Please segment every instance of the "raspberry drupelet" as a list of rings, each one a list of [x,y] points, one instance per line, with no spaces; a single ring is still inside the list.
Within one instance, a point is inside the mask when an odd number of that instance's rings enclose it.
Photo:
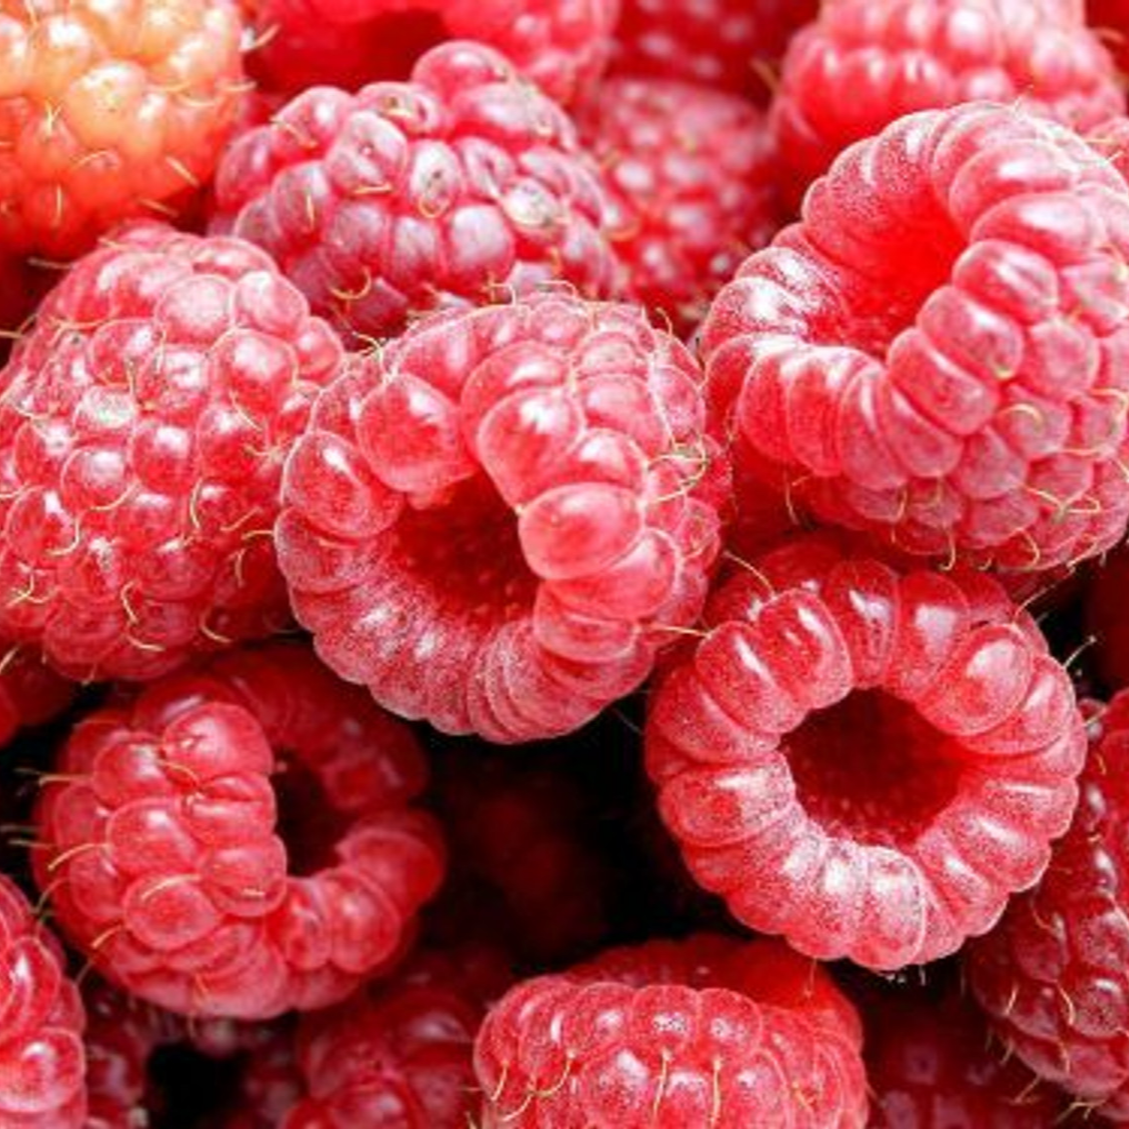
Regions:
[[[64,712],[73,699],[74,685],[46,666],[39,657],[26,654],[15,647],[5,658],[0,659],[0,749],[10,741],[20,729],[45,724]]]
[[[673,337],[651,326],[640,309],[545,293],[506,305],[440,313],[420,322],[373,359],[357,361],[320,399],[310,426],[288,460],[276,539],[294,610],[326,662],[344,679],[367,684],[378,702],[404,717],[425,719],[447,733],[474,732],[501,744],[569,733],[643,682],[659,650],[698,615],[718,546],[718,509],[727,491],[726,462],[706,432],[701,373],[689,352]]]
[[[860,1055],[861,1031],[856,1013],[823,970],[773,940],[747,942],[701,933],[681,942],[652,941],[638,947],[613,950],[567,973],[535,978],[515,986],[488,1014],[476,1041],[474,1065],[483,1095],[483,1129],[546,1129],[564,1125],[598,1129],[748,1129],[752,1126],[788,1126],[797,1129],[861,1129],[866,1124],[867,1092]]]
[[[40,849],[33,856],[37,878],[63,931],[105,977],[139,998],[185,1015],[257,1019],[336,1003],[391,960],[411,936],[416,911],[437,890],[446,862],[435,821],[409,806],[426,778],[423,757],[411,731],[377,709],[366,694],[339,683],[303,646],[274,644],[220,657],[209,666],[152,683],[132,702],[98,711],[77,724],[59,760],[59,777],[46,781],[36,813]]]
[[[784,230],[770,247],[752,256],[714,302],[703,329],[702,348],[715,406],[792,505],[824,520],[861,529],[908,552],[1012,570],[1043,570],[1104,552],[1123,536],[1129,516],[1126,415],[1129,397],[1129,188],[1103,157],[1059,125],[1003,107],[978,103],[908,116],[844,153],[807,196],[802,221]]]
[[[698,882],[724,897],[734,915],[752,929],[782,935],[800,951],[822,960],[846,957],[873,969],[889,970],[946,956],[996,923],[1010,894],[1034,884],[1048,860],[1051,840],[1065,832],[1075,804],[1086,739],[1070,681],[1034,625],[993,580],[976,572],[900,571],[815,534],[763,555],[716,590],[704,611],[705,636],[669,665],[649,704],[645,760],[658,791],[660,811]]]

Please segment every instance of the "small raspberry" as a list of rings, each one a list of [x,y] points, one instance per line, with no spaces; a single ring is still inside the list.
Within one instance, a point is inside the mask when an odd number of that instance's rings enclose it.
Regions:
[[[157,225],[137,226],[79,262],[42,304],[35,327],[20,344],[0,381],[0,635],[41,647],[50,662],[75,678],[149,678],[165,673],[195,653],[271,631],[287,622],[287,606],[269,533],[276,511],[282,461],[320,386],[337,372],[343,350],[327,324],[310,317],[305,301],[259,249],[236,240],[185,235]]]
[[[680,342],[650,326],[641,310],[545,293],[505,306],[438,314],[417,324],[373,361],[357,363],[321,397],[312,424],[287,463],[277,547],[297,617],[313,633],[319,653],[342,678],[367,684],[378,702],[405,717],[424,718],[446,733],[474,732],[501,744],[571,732],[646,679],[658,649],[699,612],[717,545],[716,497],[725,464],[706,435],[700,371]]]
[[[21,728],[42,725],[64,712],[73,699],[74,685],[56,674],[37,657],[28,656],[17,650],[12,650],[5,659],[0,659],[0,748],[8,744]]]
[[[475,1068],[484,1097],[484,1129],[545,1129],[565,1125],[597,1129],[749,1129],[753,1126],[794,1126],[798,1129],[860,1129],[866,1122],[866,1091],[860,1054],[861,1032],[854,1011],[819,967],[771,941],[741,942],[709,934],[680,943],[653,941],[639,948],[616,950],[567,974],[535,978],[514,988],[489,1012],[476,1041]]]
[[[767,554],[719,588],[705,610],[706,633],[669,672],[651,699],[646,736],[647,767],[658,789],[661,814],[699,883],[724,897],[735,916],[754,929],[784,935],[798,950],[818,958],[848,957],[869,968],[892,969],[945,956],[996,922],[1010,893],[1032,885],[1048,862],[1051,840],[1065,831],[1075,804],[1086,739],[1070,682],[1035,627],[994,581],[976,572],[900,572],[874,559],[849,554],[829,539],[811,536]]]
[[[804,187],[828,169],[836,155],[854,142],[878,133],[905,114],[978,100],[1014,104],[1082,131],[1126,108],[1111,57],[1074,8],[1060,0],[833,0],[824,4],[817,20],[794,37],[785,57],[780,84],[773,101],[772,120],[790,193],[797,203]]]
[[[77,725],[40,799],[36,820],[43,848],[34,855],[37,881],[51,900],[59,924],[104,975],[136,996],[182,1014],[251,1019],[335,1003],[397,954],[420,906],[436,890],[445,865],[437,830],[430,818],[407,806],[425,782],[422,755],[410,731],[375,708],[366,695],[339,683],[300,646],[277,644],[221,657],[203,670],[182,673],[151,685],[129,705],[101,710]]]
[[[1129,694],[1119,693],[1092,719],[1090,755],[1081,782],[1081,800],[1069,833],[1058,843],[1038,887],[1013,901],[997,929],[968,948],[964,966],[975,996],[988,1013],[1001,1040],[1041,1077],[1056,1083],[1112,1121],[1129,1122],[1129,901],[1126,894],[1129,854],[1126,820],[1129,816]]]
[[[219,151],[234,122],[243,82],[240,51],[241,21],[235,5],[219,0],[0,0],[0,246],[64,257],[80,253],[120,219],[150,213],[171,214],[210,177]]]
[[[654,79],[612,78],[602,85],[598,96],[577,118],[582,139],[601,165],[616,204],[616,245],[621,259],[627,264],[633,293],[643,304],[666,313],[680,333],[691,331],[703,317],[710,299],[752,250],[766,244],[776,229],[773,153],[762,114],[741,97],[687,83]]]
[[[1129,516],[1127,406],[1129,395],[1129,188],[1096,152],[1058,125],[986,103],[908,116],[844,154],[808,195],[803,219],[750,259],[716,300],[703,328],[702,345],[715,406],[776,476],[774,486],[826,520],[872,531],[911,552],[1018,570],[1041,570],[1103,552],[1123,536]]]
[[[374,83],[353,96],[331,87],[308,90],[277,114],[273,124],[242,135],[226,154],[217,171],[215,228],[243,236],[267,248],[317,311],[332,316],[357,334],[378,337],[398,333],[411,315],[439,306],[474,305],[559,277],[594,298],[616,292],[621,271],[604,230],[610,206],[594,166],[581,154],[571,122],[557,106],[524,83],[500,54],[475,44],[451,42],[427,52],[415,65],[410,83]]]
[[[85,1124],[86,1099],[82,1034],[85,1020],[81,999],[73,982],[66,978],[62,954],[56,942],[37,922],[30,906],[14,883],[0,873],[0,1031],[0,1124],[6,1129],[81,1129]]]

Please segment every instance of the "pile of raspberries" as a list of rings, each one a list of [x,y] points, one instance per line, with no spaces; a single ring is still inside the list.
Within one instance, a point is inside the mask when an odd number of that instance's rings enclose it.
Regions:
[[[0,0],[0,1129],[1096,1129],[1129,1121],[1129,1],[1106,0]]]

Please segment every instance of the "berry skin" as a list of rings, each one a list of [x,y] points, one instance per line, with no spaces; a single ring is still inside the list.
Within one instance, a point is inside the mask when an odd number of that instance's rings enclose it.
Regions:
[[[742,942],[709,934],[678,942],[653,941],[639,948],[616,950],[567,974],[534,978],[513,988],[488,1014],[476,1040],[475,1067],[484,1098],[483,1129],[547,1129],[563,1125],[599,1129],[747,1129],[751,1126],[788,1126],[794,1129],[860,1129],[866,1122],[866,1089],[860,1057],[861,1033],[856,1014],[820,968],[772,941]]]
[[[305,422],[315,394],[338,370],[343,349],[328,325],[310,316],[305,301],[259,249],[233,239],[204,239],[148,224],[128,231],[75,266],[40,307],[37,321],[0,377],[0,635],[39,647],[60,671],[78,678],[156,678],[197,653],[276,630],[288,622],[288,611],[270,537],[284,453]]]
[[[1058,1085],[1107,1118],[1118,1123],[1129,1122],[1129,937],[1125,877],[1129,867],[1125,826],[1129,811],[1129,694],[1119,693],[1091,719],[1091,751],[1081,782],[1081,799],[1070,831],[1055,848],[1049,866],[1036,889],[1013,900],[998,927],[967,949],[964,969],[975,997],[987,1012],[1001,1041],[1041,1077]]]
[[[706,435],[700,371],[681,343],[650,326],[641,310],[543,293],[511,305],[442,313],[420,322],[373,360],[358,362],[320,398],[313,421],[288,460],[277,543],[294,610],[326,662],[344,679],[367,684],[378,702],[404,717],[424,718],[446,733],[476,732],[492,742],[509,743],[569,733],[642,682],[672,631],[693,622],[704,598],[708,570],[718,550],[717,506],[724,487],[724,462]]]
[[[869,968],[889,970],[946,956],[996,922],[1010,893],[1033,885],[1048,860],[1051,840],[1066,831],[1075,803],[1086,741],[1071,684],[1035,627],[993,580],[974,572],[897,571],[877,560],[851,554],[827,538],[810,537],[783,546],[735,575],[712,596],[705,613],[706,635],[674,663],[651,698],[646,735],[647,768],[658,790],[659,810],[697,881],[725,898],[733,915],[751,928],[784,936],[799,951],[820,959],[847,957]]]
[[[84,1080],[85,1062],[82,1037],[85,1020],[81,998],[73,982],[65,976],[64,959],[57,943],[37,922],[29,904],[12,881],[0,873],[0,982],[5,990],[0,995],[0,1124],[6,1129],[80,1129],[85,1125],[86,1095]]]
[[[904,114],[980,100],[1014,104],[1082,131],[1125,109],[1125,101],[1111,57],[1074,7],[1059,0],[834,0],[823,5],[819,18],[791,40],[772,107],[772,118],[788,192],[797,203],[804,188],[829,168],[836,155],[858,140],[877,134]]]
[[[803,219],[750,259],[714,302],[701,341],[715,407],[775,477],[770,484],[826,521],[863,529],[909,552],[1014,570],[1042,570],[1104,552],[1123,536],[1129,516],[1125,409],[1129,379],[1129,188],[1099,154],[1060,126],[987,103],[908,116],[846,152],[808,194]]]
[[[0,247],[67,258],[82,252],[118,221],[131,216],[174,213],[212,173],[218,153],[235,122],[243,82],[240,50],[241,22],[236,6],[221,0],[0,0],[0,241]]]
[[[45,724],[64,712],[72,701],[74,685],[56,674],[37,657],[27,656],[18,651],[11,651],[7,660],[0,660],[0,748],[8,744],[20,729]]]
[[[339,683],[300,646],[278,644],[220,657],[210,667],[155,682],[129,705],[104,709],[77,724],[59,762],[59,779],[46,782],[37,811],[36,875],[62,929],[108,979],[141,999],[186,1015],[258,1019],[336,1003],[395,956],[413,927],[414,913],[436,891],[444,869],[443,847],[432,819],[407,806],[424,783],[424,763],[412,733],[374,707],[365,695]]]
[[[374,83],[354,95],[325,86],[306,91],[278,113],[273,124],[244,134],[227,152],[217,172],[214,229],[238,234],[266,248],[319,311],[360,336],[380,337],[399,333],[411,316],[435,307],[476,305],[559,278],[592,298],[615,294],[622,273],[604,229],[611,207],[594,166],[579,150],[572,123],[557,106],[518,79],[511,65],[498,53],[473,43],[449,42],[429,51],[416,63],[410,83]]]
[[[639,302],[665,313],[682,334],[693,329],[704,315],[710,299],[752,250],[766,244],[776,229],[773,153],[762,114],[741,97],[687,83],[652,79],[614,78],[602,84],[599,95],[577,119],[582,139],[601,165],[616,203],[616,247],[629,269],[632,289]]]

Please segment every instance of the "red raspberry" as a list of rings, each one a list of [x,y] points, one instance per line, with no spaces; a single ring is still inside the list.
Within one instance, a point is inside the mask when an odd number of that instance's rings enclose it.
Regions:
[[[732,429],[774,469],[782,491],[826,520],[871,530],[909,551],[1013,569],[1041,570],[1102,552],[1122,537],[1129,519],[1126,418],[1129,387],[1129,189],[1101,157],[1062,127],[1002,107],[974,104],[910,116],[846,152],[807,197],[803,221],[785,230],[770,248],[752,256],[716,300],[703,328],[702,345],[716,408],[730,414]]]
[[[501,54],[471,43],[447,43],[428,52],[416,63],[411,83],[374,83],[353,96],[332,88],[309,89],[277,114],[273,124],[242,135],[221,161],[216,180],[216,228],[249,238],[267,248],[317,311],[329,314],[358,334],[380,337],[400,332],[410,315],[438,306],[473,305],[559,277],[592,297],[615,292],[620,270],[604,229],[609,204],[594,168],[580,153],[572,124],[561,109],[519,80]]]
[[[282,460],[293,437],[303,427],[315,393],[338,371],[342,348],[327,324],[310,317],[305,301],[258,248],[230,239],[204,239],[152,225],[136,227],[82,260],[46,299],[32,330],[0,377],[0,635],[40,646],[61,671],[82,678],[149,678],[168,671],[195,653],[276,629],[287,622],[287,609],[269,532],[276,512]]]
[[[717,544],[716,489],[723,465],[705,434],[700,371],[681,343],[650,326],[641,310],[542,293],[513,305],[438,314],[417,324],[373,361],[356,364],[326,392],[287,465],[277,540],[295,614],[314,635],[318,651],[341,677],[368,685],[377,701],[405,717],[425,718],[447,733],[472,731],[501,744],[571,732],[646,679],[658,649],[699,612]]]
[[[28,656],[17,650],[11,650],[6,658],[0,660],[0,749],[13,739],[18,730],[26,726],[37,726],[46,723],[65,711],[73,699],[74,685],[57,675],[37,657]]]
[[[1086,0],[1086,20],[1112,54],[1119,69],[1123,74],[1129,70],[1129,0]]]
[[[13,249],[67,257],[78,254],[120,219],[149,213],[172,214],[210,176],[220,149],[234,123],[243,82],[240,49],[241,21],[235,6],[219,0],[0,0],[0,243]]]
[[[797,202],[804,187],[828,169],[836,155],[856,141],[876,134],[905,114],[977,100],[1019,104],[1024,110],[1048,116],[1082,131],[1126,108],[1111,57],[1074,7],[1059,0],[828,0],[816,21],[793,38],[785,58],[780,85],[773,102],[772,119],[790,192]]]
[[[617,951],[564,975],[539,977],[516,986],[487,1016],[474,1048],[476,1072],[485,1097],[484,1129],[537,1129],[582,1125],[587,1129],[748,1129],[753,1126],[793,1126],[797,1129],[851,1129],[866,1124],[866,1089],[860,1057],[861,1034],[855,1012],[819,968],[773,941],[742,942],[708,934],[678,943],[654,941],[642,947]]]
[[[767,243],[776,228],[773,153],[762,114],[741,97],[686,83],[651,79],[613,78],[602,85],[599,95],[577,119],[582,139],[601,164],[616,203],[617,251],[629,268],[633,293],[642,303],[666,313],[680,332],[688,332],[701,320],[712,297],[750,251]]]
[[[82,1035],[85,1020],[81,999],[72,981],[66,978],[60,946],[37,923],[31,908],[13,882],[0,873],[0,1028],[0,1124],[6,1129],[79,1129],[85,1125],[86,1100]]]
[[[975,572],[899,572],[876,560],[847,553],[828,539],[812,536],[762,557],[715,592],[706,610],[707,632],[672,669],[652,697],[646,737],[647,766],[659,790],[660,811],[700,884],[725,897],[733,914],[755,930],[783,934],[798,950],[819,958],[848,957],[870,968],[893,969],[947,955],[995,923],[1009,894],[1033,884],[1048,860],[1051,840],[1065,831],[1075,804],[1086,739],[1069,679],[1032,623],[991,579]]]
[[[1089,581],[1084,602],[1086,625],[1090,636],[1094,641],[1094,650],[1090,654],[1105,685],[1111,690],[1120,690],[1129,687],[1129,617],[1125,610],[1125,594],[1129,589],[1129,547],[1123,546],[1108,556]]]
[[[1129,924],[1126,876],[1129,872],[1129,694],[1119,693],[1091,722],[1092,747],[1081,785],[1081,800],[1070,831],[1056,847],[1047,870],[1036,889],[1014,900],[997,929],[968,948],[964,966],[975,996],[988,1013],[1001,1040],[1041,1077],[1056,1083],[1115,1122],[1129,1122]]]
[[[407,806],[424,782],[424,760],[411,732],[375,708],[367,696],[338,682],[301,647],[278,644],[222,657],[205,669],[170,677],[147,688],[131,705],[100,710],[76,726],[36,811],[42,849],[35,854],[36,876],[64,930],[106,976],[138,997],[180,1013],[250,1019],[332,1004],[396,955],[419,907],[437,888],[445,864],[437,830],[430,818]],[[278,788],[288,788],[293,800],[279,811]],[[273,787],[270,774],[284,774]]]

